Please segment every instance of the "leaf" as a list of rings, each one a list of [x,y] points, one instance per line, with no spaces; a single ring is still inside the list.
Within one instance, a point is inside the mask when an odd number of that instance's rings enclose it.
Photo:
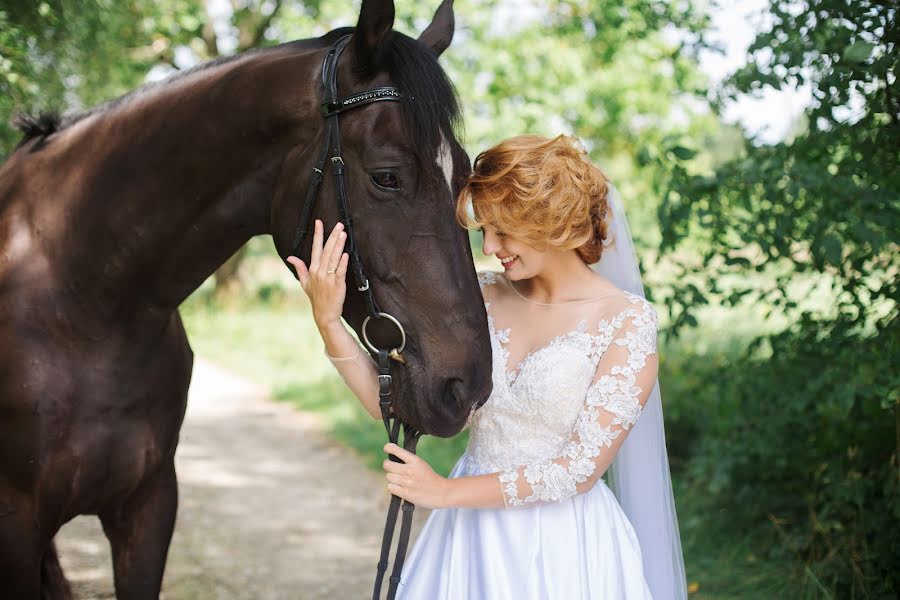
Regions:
[[[680,160],[689,160],[697,154],[696,151],[679,145],[671,148],[671,152]]]
[[[842,258],[842,245],[839,239],[833,233],[827,233],[824,237],[821,243],[822,250],[824,251],[824,256],[827,262],[833,265],[839,265]]]
[[[874,45],[864,41],[857,41],[845,48],[843,57],[846,61],[854,63],[863,63],[869,58],[875,46]]]

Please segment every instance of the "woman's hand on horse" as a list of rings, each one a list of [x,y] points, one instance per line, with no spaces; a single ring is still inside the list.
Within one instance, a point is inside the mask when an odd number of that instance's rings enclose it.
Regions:
[[[441,508],[447,506],[449,480],[435,473],[429,464],[422,458],[392,443],[384,445],[384,451],[399,458],[404,462],[397,462],[387,459],[383,462],[383,467],[386,472],[387,488],[390,493],[410,502],[415,505],[427,508]]]
[[[324,224],[318,218],[315,222],[310,263],[308,267],[302,260],[294,256],[287,257],[287,261],[294,266],[303,289],[310,300],[315,321],[321,327],[339,321],[346,295],[346,277],[349,255],[343,252],[346,236],[343,224],[338,222],[323,245],[323,236]]]

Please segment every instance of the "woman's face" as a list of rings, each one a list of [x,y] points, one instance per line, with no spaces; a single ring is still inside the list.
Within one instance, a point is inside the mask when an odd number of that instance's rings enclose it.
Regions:
[[[530,278],[538,274],[544,270],[551,259],[551,252],[538,250],[520,241],[491,225],[486,224],[482,227],[483,237],[483,244],[482,251],[487,256],[496,255],[503,265],[507,278],[511,280],[522,280]]]

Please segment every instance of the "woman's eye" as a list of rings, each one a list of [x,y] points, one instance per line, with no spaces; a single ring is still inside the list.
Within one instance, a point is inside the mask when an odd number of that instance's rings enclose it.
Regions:
[[[388,172],[379,172],[371,175],[372,181],[379,187],[391,190],[400,190],[400,185],[398,177],[394,173]]]

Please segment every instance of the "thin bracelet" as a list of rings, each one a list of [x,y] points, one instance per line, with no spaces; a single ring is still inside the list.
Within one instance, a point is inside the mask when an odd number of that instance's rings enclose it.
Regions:
[[[352,360],[356,358],[360,355],[359,349],[357,347],[357,351],[354,355],[346,357],[334,357],[328,354],[327,351],[324,351],[325,356],[332,362],[340,362],[345,361]]]

